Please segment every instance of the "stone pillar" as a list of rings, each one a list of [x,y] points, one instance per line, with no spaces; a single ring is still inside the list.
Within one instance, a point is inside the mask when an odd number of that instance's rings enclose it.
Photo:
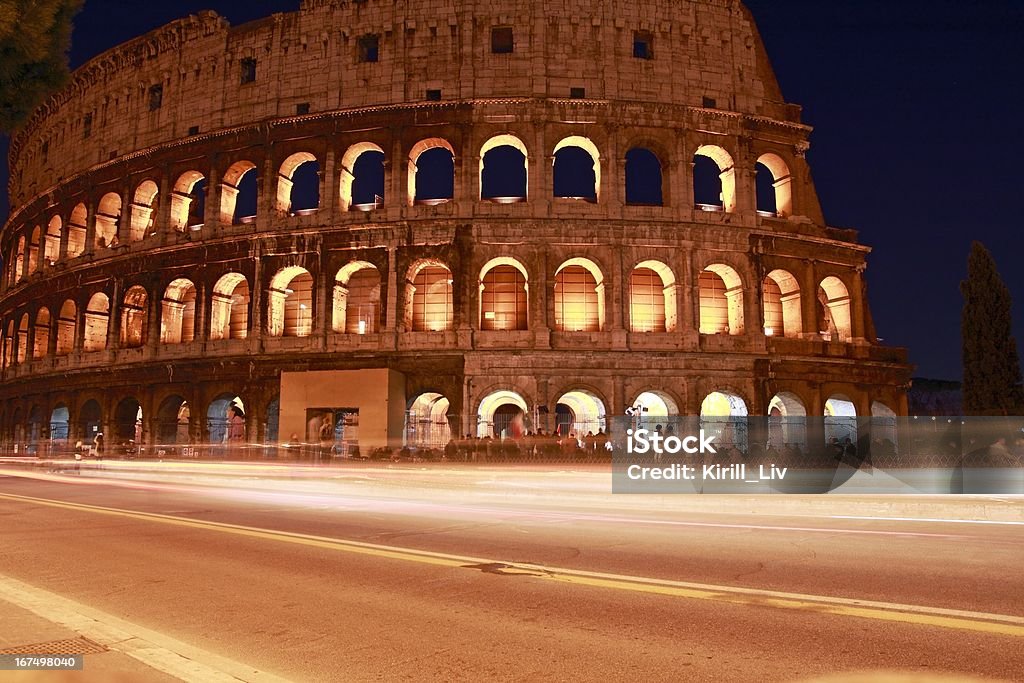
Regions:
[[[154,355],[158,352],[158,348],[162,342],[163,332],[163,312],[164,304],[162,294],[156,291],[149,292],[148,310],[143,328],[143,342],[147,350],[147,355]],[[170,303],[169,306],[179,306],[177,314],[180,319],[183,304]],[[145,419],[147,414],[144,408],[143,414]]]
[[[208,234],[223,226],[223,217],[221,213],[223,186],[219,181],[219,175],[215,158],[211,166],[207,184],[204,211],[204,224],[203,231]],[[231,219],[229,215],[227,225],[231,225]]]
[[[91,196],[87,200],[86,233],[84,253],[90,255],[96,253],[96,203]]]
[[[115,350],[120,348],[120,340],[121,302],[121,290],[122,286],[119,280],[114,279],[113,284],[113,292],[110,301],[108,318],[107,341],[107,350]]]
[[[804,334],[815,339],[821,331],[818,316],[818,287],[814,261],[809,261],[802,274],[801,283],[803,328]]]
[[[395,247],[388,247],[388,258],[387,291],[386,310],[384,324],[384,331],[392,332],[399,328],[398,320],[400,315],[405,313],[399,310],[399,280],[397,272],[397,262],[396,264],[397,251]]]
[[[336,168],[336,157],[333,147],[329,147],[326,152],[324,162],[320,171],[320,193],[319,212],[322,214],[326,213],[332,223],[339,217],[339,204],[338,200],[339,188],[339,180]]]
[[[200,281],[195,283],[196,291],[196,300],[194,330],[194,341],[199,342],[205,342],[210,339],[210,323],[212,316],[212,310],[213,296],[208,293],[208,288],[205,281]]]
[[[257,165],[257,212],[255,225],[257,230],[266,230],[272,225],[278,214],[276,207],[277,194],[275,181],[280,179],[274,164],[272,146],[268,143],[266,151],[266,155],[261,167]]]
[[[862,268],[856,268],[852,278],[852,287],[849,293],[850,299],[852,340],[856,342],[866,342],[867,332],[865,290]]]

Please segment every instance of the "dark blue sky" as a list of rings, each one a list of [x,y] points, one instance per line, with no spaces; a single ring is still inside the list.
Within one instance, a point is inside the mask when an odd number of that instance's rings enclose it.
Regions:
[[[960,377],[959,282],[964,277],[970,240],[981,240],[992,250],[1014,298],[1017,340],[1024,338],[1024,268],[1016,267],[1024,252],[1024,223],[1017,212],[1024,189],[1024,88],[1024,3],[1019,0],[943,1],[899,0],[748,0],[787,100],[804,106],[804,121],[816,127],[808,157],[829,224],[859,229],[861,241],[876,249],[869,259],[868,280],[876,328],[887,344],[908,346],[919,376],[955,379]],[[73,67],[108,48],[176,18],[208,7],[229,18],[233,24],[298,7],[298,0],[136,2],[88,0],[76,21],[71,58]],[[6,196],[0,197],[0,216],[7,217]]]

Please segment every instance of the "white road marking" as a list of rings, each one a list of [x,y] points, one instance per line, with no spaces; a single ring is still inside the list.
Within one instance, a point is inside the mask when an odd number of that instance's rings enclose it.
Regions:
[[[1006,525],[1024,526],[1024,521],[985,520],[965,519],[929,518],[905,517],[854,516],[852,515],[831,515],[832,519],[883,521],[917,522],[934,523],[978,524]]]

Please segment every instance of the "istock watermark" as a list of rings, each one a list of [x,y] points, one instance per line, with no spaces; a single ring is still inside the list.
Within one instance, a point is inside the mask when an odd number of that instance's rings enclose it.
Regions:
[[[706,434],[705,430],[701,429],[698,435],[691,435],[680,438],[674,435],[664,436],[659,432],[641,428],[636,430],[627,429],[627,453],[641,455],[652,453],[659,455],[676,455],[680,453],[694,454],[718,454],[713,445],[716,436]]]

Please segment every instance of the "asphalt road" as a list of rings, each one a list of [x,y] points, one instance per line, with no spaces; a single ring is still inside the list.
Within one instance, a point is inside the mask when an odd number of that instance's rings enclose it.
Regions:
[[[1024,680],[1024,524],[946,521],[930,507],[926,519],[840,519],[820,501],[752,515],[715,504],[714,498],[680,500],[604,495],[594,489],[595,477],[561,472],[469,473],[365,471],[325,480],[305,472],[271,481],[245,472],[237,477],[138,473],[58,475],[35,478],[0,476],[0,574],[45,589],[220,655],[296,681],[403,680],[800,681],[836,673],[895,671]]]

